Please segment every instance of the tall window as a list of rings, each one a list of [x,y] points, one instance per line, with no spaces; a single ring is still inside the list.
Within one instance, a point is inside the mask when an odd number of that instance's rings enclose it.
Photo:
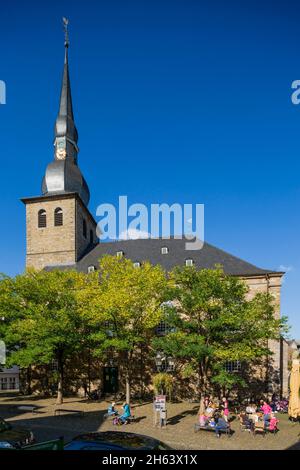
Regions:
[[[94,240],[93,234],[93,230],[90,230],[90,244],[93,244]]]
[[[47,226],[46,215],[46,211],[44,209],[40,209],[38,213],[38,228],[45,228]]]
[[[54,225],[57,226],[62,226],[63,224],[63,212],[61,208],[56,208],[54,212]]]
[[[87,236],[87,224],[85,219],[83,219],[83,235],[85,239]]]
[[[237,360],[232,360],[234,361],[226,361],[224,365],[225,372],[226,371],[230,373],[231,372],[240,372],[241,370],[241,362]]]
[[[175,331],[175,328],[170,326],[165,320],[161,320],[157,326],[156,327],[156,334],[159,336],[164,336],[169,333]]]

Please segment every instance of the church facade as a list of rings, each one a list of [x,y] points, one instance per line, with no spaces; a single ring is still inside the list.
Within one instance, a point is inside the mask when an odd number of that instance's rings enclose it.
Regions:
[[[214,268],[216,264],[222,265],[225,273],[243,279],[249,287],[249,297],[259,292],[268,292],[273,295],[276,308],[276,316],[280,317],[280,301],[281,285],[283,273],[257,267],[209,244],[205,243],[201,250],[185,251],[185,239],[141,239],[99,243],[96,231],[96,222],[88,207],[90,195],[88,186],[78,166],[78,135],[74,120],[68,62],[68,39],[65,43],[65,54],[59,110],[55,125],[54,158],[47,166],[42,182],[42,194],[35,197],[22,198],[26,208],[26,267],[49,270],[56,268],[61,269],[75,269],[85,272],[97,270],[99,260],[103,254],[121,255],[127,257],[137,264],[147,260],[154,264],[159,264],[168,271],[177,265],[194,264],[198,269],[207,268]],[[274,353],[271,366],[269,361],[261,372],[267,391],[279,391],[281,395],[287,395],[288,387],[287,343],[283,340],[271,342],[270,346]],[[103,370],[104,376],[110,376],[119,372],[109,370],[109,365],[105,364]]]

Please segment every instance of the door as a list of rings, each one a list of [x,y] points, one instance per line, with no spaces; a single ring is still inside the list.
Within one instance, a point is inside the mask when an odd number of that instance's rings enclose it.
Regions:
[[[118,390],[118,368],[116,367],[104,367],[103,370],[103,389],[104,393],[116,393]]]

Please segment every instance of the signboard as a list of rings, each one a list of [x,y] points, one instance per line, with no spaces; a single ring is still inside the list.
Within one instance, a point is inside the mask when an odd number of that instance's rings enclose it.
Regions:
[[[156,411],[159,411],[166,408],[166,396],[164,395],[156,395],[154,399],[154,407]]]
[[[160,427],[164,426],[165,427],[167,423],[167,419],[166,400],[166,396],[164,395],[159,395],[155,396],[153,404],[154,419],[153,423],[155,427],[159,424]]]

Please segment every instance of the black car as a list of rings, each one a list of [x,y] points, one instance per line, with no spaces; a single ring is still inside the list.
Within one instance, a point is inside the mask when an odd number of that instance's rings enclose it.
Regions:
[[[19,426],[14,426],[4,420],[4,419],[0,418],[0,450],[5,449],[17,449],[22,447],[28,444],[35,442],[34,436],[32,432],[26,428]]]
[[[160,441],[148,436],[126,432],[108,431],[106,432],[98,432],[83,434],[76,437],[63,448],[66,450],[115,450],[169,450],[172,448]]]

